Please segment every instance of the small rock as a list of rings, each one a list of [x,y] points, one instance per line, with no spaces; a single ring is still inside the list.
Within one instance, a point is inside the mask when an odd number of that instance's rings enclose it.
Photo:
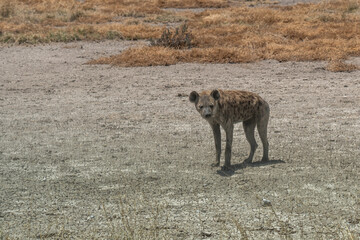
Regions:
[[[204,237],[211,237],[212,235],[212,233],[210,232],[201,232],[201,236]]]
[[[178,93],[177,96],[180,97],[187,97],[188,95],[189,94],[182,93]]]
[[[270,200],[268,200],[264,198],[261,200],[263,201],[262,204],[264,206],[271,206],[272,205]]]

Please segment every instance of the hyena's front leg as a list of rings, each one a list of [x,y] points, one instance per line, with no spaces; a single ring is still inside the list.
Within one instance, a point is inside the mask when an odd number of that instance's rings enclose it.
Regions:
[[[211,126],[212,128],[215,142],[216,154],[216,159],[212,166],[218,166],[220,165],[221,147],[221,136],[220,125],[218,124],[212,124]]]
[[[226,126],[223,126],[226,133],[226,141],[225,156],[225,160],[224,169],[230,169],[231,163],[231,156],[232,148],[233,134],[233,130],[234,126],[231,122],[231,124],[227,124]]]

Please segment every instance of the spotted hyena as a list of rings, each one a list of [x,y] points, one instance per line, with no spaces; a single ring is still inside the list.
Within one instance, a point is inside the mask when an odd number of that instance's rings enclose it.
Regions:
[[[195,91],[191,92],[189,98],[190,102],[194,103],[197,110],[203,118],[207,120],[212,128],[215,142],[216,154],[216,159],[213,166],[220,166],[221,144],[221,139],[220,124],[226,132],[225,162],[224,167],[226,169],[230,168],[231,162],[231,154],[233,135],[234,123],[243,122],[243,127],[245,132],[246,138],[250,145],[251,149],[249,156],[244,162],[251,163],[256,149],[258,147],[254,135],[255,125],[257,127],[263,146],[263,154],[262,161],[268,161],[268,154],[267,127],[269,118],[270,110],[268,103],[258,95],[251,92],[235,90],[219,90],[208,91],[204,91],[199,94]]]

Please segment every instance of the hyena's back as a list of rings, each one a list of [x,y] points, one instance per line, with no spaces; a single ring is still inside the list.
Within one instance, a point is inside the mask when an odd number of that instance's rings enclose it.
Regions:
[[[265,115],[269,111],[269,107],[266,101],[259,96],[258,94],[250,92],[237,90],[220,90],[219,88],[220,96],[218,101],[219,107],[219,113],[217,117],[221,118],[221,121],[229,121],[229,120],[233,123],[244,121],[255,118],[257,119]],[[199,95],[206,94],[211,94],[205,91]]]

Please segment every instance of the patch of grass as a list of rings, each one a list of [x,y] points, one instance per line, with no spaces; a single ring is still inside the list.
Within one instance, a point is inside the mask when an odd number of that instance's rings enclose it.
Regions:
[[[145,23],[145,19],[153,19],[164,12],[152,1],[141,1],[137,0],[121,1],[110,0],[106,1],[97,0],[80,2],[81,1],[65,1],[67,0],[49,1],[44,0],[32,1],[19,0],[7,1],[0,3],[0,17],[3,19],[0,22],[0,27],[2,34],[0,41],[4,43],[31,44],[53,41],[57,42],[62,41],[64,42],[82,40],[123,39],[147,39],[160,37],[162,28]],[[79,29],[86,29],[86,31],[79,33]],[[138,27],[133,26],[136,21]],[[121,18],[126,17],[126,22]],[[92,27],[95,31],[89,31]]]
[[[181,42],[174,40],[174,36],[179,36],[166,29],[162,37],[152,44],[154,48],[149,47],[124,51],[119,58],[112,57],[110,61],[114,65],[128,66],[132,63],[136,66],[168,65],[174,62],[241,63],[269,59],[274,59],[280,61],[310,61],[338,59],[345,59],[349,56],[360,56],[360,46],[357,41],[360,34],[360,28],[355,27],[360,23],[360,19],[357,14],[351,13],[344,17],[344,11],[352,5],[347,1],[336,1],[338,7],[334,9],[334,1],[328,3],[314,4],[305,4],[288,7],[275,7],[271,8],[265,7],[250,8],[244,7],[233,7],[206,11],[193,15],[189,20],[188,25],[191,32],[191,44],[193,48],[174,51],[172,42]],[[356,66],[345,66],[337,62],[329,65],[329,69],[340,69],[356,70]],[[134,60],[139,52],[147,55],[146,60],[141,56],[139,61]],[[161,49],[161,62],[159,59],[158,46],[167,47]],[[116,59],[122,61],[117,64]]]
[[[115,23],[113,24],[107,24],[106,26],[88,25],[84,24],[66,28],[57,29],[55,28],[48,31],[45,30],[34,33],[31,31],[21,34],[17,34],[17,31],[0,35],[0,42],[4,43],[31,44],[55,42],[68,42],[84,40],[125,39],[131,40],[156,38],[156,37],[160,36],[163,28],[154,26],[149,26],[141,24],[137,25],[126,25]],[[29,27],[18,25],[19,29]]]
[[[69,20],[71,22],[75,21],[81,17],[84,16],[84,13],[80,11],[75,11],[77,12],[72,13]]]
[[[8,44],[12,44],[16,42],[13,36],[9,35],[5,35],[1,34],[0,37],[0,42]]]
[[[90,61],[89,64],[108,64],[127,67],[134,66],[148,66],[167,65],[171,65],[175,64],[180,61],[181,56],[181,52],[177,50],[163,47],[153,46],[155,47],[148,47],[132,48],[125,50],[122,54],[110,57],[101,58],[96,60]]]
[[[162,8],[221,8],[228,7],[230,3],[226,0],[157,0],[156,5]]]
[[[121,33],[116,31],[111,31],[111,30],[107,32],[107,36],[106,38],[110,40],[119,39],[123,39],[123,37]]]
[[[175,64],[181,62],[215,63],[225,63],[248,62],[252,62],[258,60],[255,56],[243,49],[237,48],[194,48],[187,50],[176,49],[158,46],[145,46],[147,47],[131,48],[123,51],[122,54],[90,61],[89,64],[108,64],[125,67],[138,66],[157,66],[162,65],[166,66]]]
[[[360,24],[360,0],[335,0],[327,1],[317,4],[300,4],[292,6],[255,7],[237,6],[226,0],[151,0],[147,1],[133,0],[122,1],[110,0],[105,1],[93,0],[84,2],[60,0],[53,2],[43,0],[31,1],[19,0],[5,1],[0,6],[0,15],[2,19],[0,23],[0,43],[33,44],[47,42],[64,42],[85,40],[123,39],[132,40],[145,39],[149,40],[154,39],[151,44],[154,49],[148,48],[142,49],[143,54],[155,54],[146,56],[147,62],[139,55],[140,60],[132,59],[140,52],[139,48],[124,52],[118,59],[123,62],[116,64],[113,57],[109,61],[116,65],[121,65],[132,63],[137,67],[141,63],[145,66],[176,64],[178,62],[241,63],[269,59],[275,59],[279,61],[306,61],[340,59],[345,59],[350,56],[360,56],[360,46],[359,42],[360,28],[356,27]],[[189,11],[171,12],[161,9],[170,7],[185,8],[211,8],[198,13]],[[175,26],[166,30],[164,24],[176,24],[183,20],[187,21],[186,30]],[[331,63],[328,69],[342,69],[339,67],[330,67],[336,63]],[[169,58],[159,61],[159,56]],[[161,53],[156,53],[160,46]],[[175,57],[171,55],[175,51]]]
[[[336,72],[350,72],[355,71],[360,69],[359,66],[353,65],[355,64],[350,64],[346,63],[342,60],[336,59],[338,60],[331,60],[328,65],[326,69],[329,71]]]
[[[183,22],[187,20],[187,18],[183,16],[175,15],[177,14],[167,13],[163,13],[165,14],[160,14],[156,16],[152,17],[154,18],[149,18],[145,20],[146,22],[163,23],[174,23]]]
[[[63,31],[52,32],[47,35],[45,39],[45,41],[50,42],[66,42],[77,41],[82,39],[81,36],[86,36],[87,33],[81,29],[80,30],[79,28],[78,33],[70,33]]]

